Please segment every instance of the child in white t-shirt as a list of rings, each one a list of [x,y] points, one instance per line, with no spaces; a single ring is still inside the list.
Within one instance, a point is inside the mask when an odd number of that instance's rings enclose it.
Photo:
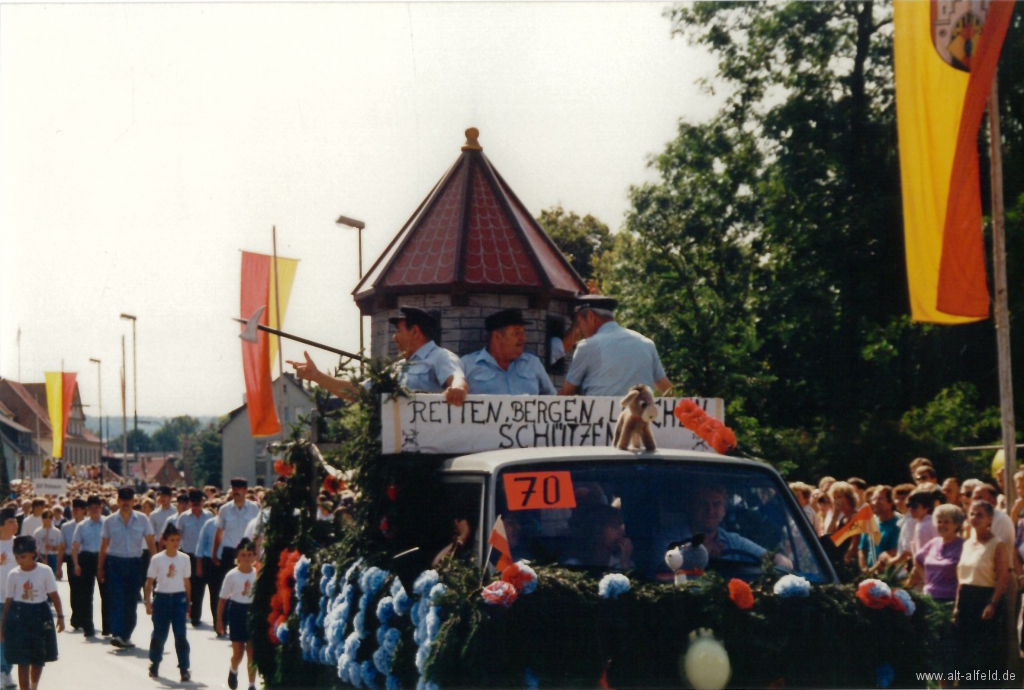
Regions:
[[[226,621],[232,645],[231,667],[228,678],[228,685],[231,690],[236,690],[238,683],[238,668],[244,653],[248,660],[247,669],[250,690],[254,690],[256,679],[256,668],[253,662],[253,647],[248,627],[248,615],[254,592],[256,573],[254,566],[256,557],[254,545],[250,539],[244,537],[236,548],[236,567],[227,573],[221,585],[216,628],[218,635],[224,635]]]
[[[153,629],[149,653],[150,664],[149,677],[157,678],[169,629],[173,629],[181,683],[190,680],[189,644],[186,638],[186,618],[191,605],[191,567],[188,555],[180,552],[181,533],[173,522],[167,522],[162,535],[165,550],[153,556],[149,563],[145,588],[146,613],[153,617]]]
[[[37,689],[44,664],[58,660],[56,633],[64,631],[64,617],[53,571],[46,565],[36,562],[37,550],[35,539],[26,535],[14,538],[13,553],[19,567],[11,571],[7,577],[3,615],[0,625],[0,640],[4,645],[4,654],[9,664],[18,666],[20,688]],[[47,603],[48,598],[57,612],[56,628],[51,610]]]
[[[41,513],[42,526],[36,529],[31,536],[35,538],[38,550],[38,557],[40,561],[46,563],[52,571],[57,572],[59,547],[61,542],[61,535],[59,530],[53,526],[53,513],[50,509],[46,509]]]
[[[0,600],[6,599],[6,586],[8,574],[15,569],[17,565],[13,551],[13,539],[17,535],[19,527],[15,510],[8,508],[0,510]],[[6,660],[4,653],[4,646],[0,642],[0,687],[5,688],[13,687],[17,685],[10,676],[12,666]]]

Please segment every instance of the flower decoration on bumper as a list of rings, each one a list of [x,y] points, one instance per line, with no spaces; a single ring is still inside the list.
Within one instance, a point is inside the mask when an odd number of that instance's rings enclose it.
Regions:
[[[599,583],[598,591],[601,597],[607,599],[616,599],[621,595],[627,592],[631,589],[631,584],[628,578],[624,575],[616,573],[611,573],[604,576]]]
[[[488,585],[481,591],[481,595],[485,602],[492,605],[500,605],[508,607],[518,598],[519,593],[515,586],[502,580],[498,580]]]
[[[501,580],[512,585],[520,594],[529,594],[535,591],[537,587],[537,574],[526,562],[521,560],[506,568],[502,571]]]
[[[866,579],[859,584],[857,588],[856,595],[857,599],[866,606],[873,609],[881,609],[885,608],[891,604],[892,594],[891,588],[885,583],[877,579]]]
[[[749,610],[753,608],[754,602],[753,592],[748,584],[744,581],[737,578],[729,580],[728,587],[730,599],[740,610]]]
[[[775,583],[773,590],[776,595],[786,598],[793,597],[807,597],[810,593],[810,582],[806,579],[798,575],[786,574],[779,581]]]

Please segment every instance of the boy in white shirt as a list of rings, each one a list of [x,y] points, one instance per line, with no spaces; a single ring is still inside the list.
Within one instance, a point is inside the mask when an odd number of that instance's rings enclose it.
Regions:
[[[8,662],[18,666],[19,684],[22,689],[37,690],[44,664],[58,660],[56,633],[64,631],[64,618],[53,572],[47,565],[36,562],[36,544],[34,538],[21,535],[14,540],[13,551],[19,567],[11,571],[7,578],[3,616],[0,622],[0,642],[5,645],[4,653]],[[49,598],[58,615],[55,627],[50,607],[46,603]]]
[[[13,539],[17,535],[19,527],[14,509],[7,509],[0,510],[0,599],[5,599],[7,578],[9,573],[14,570],[17,566],[13,551]],[[5,689],[17,687],[10,674],[12,667],[7,663],[2,643],[0,643],[0,688]]]
[[[39,560],[47,564],[51,571],[57,572],[58,567],[58,557],[61,540],[61,532],[53,526],[53,512],[49,509],[44,509],[41,515],[42,526],[36,529],[32,535],[36,541]]]
[[[253,647],[248,627],[248,613],[253,600],[256,574],[254,564],[256,557],[254,545],[248,538],[243,538],[236,548],[236,559],[237,567],[227,573],[221,586],[216,627],[216,631],[220,636],[224,635],[226,622],[229,630],[232,647],[231,667],[228,678],[228,685],[231,690],[236,690],[238,669],[244,653],[247,657],[248,663],[247,669],[250,690],[255,690],[256,669],[253,663]]]
[[[170,523],[165,526],[161,538],[165,546],[165,550],[153,556],[149,563],[145,588],[145,598],[146,612],[153,617],[153,629],[149,653],[150,662],[149,675],[153,678],[157,677],[169,628],[173,630],[181,682],[190,681],[189,644],[186,638],[186,620],[191,604],[190,561],[187,554],[180,552],[181,534],[176,525]],[[155,583],[156,594],[153,593]]]

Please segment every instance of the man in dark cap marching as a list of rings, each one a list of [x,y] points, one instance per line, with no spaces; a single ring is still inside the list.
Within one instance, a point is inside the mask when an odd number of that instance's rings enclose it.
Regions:
[[[495,313],[486,318],[485,325],[488,335],[488,343],[486,347],[461,359],[471,394],[513,395],[555,395],[556,391],[538,357],[531,353],[524,352],[526,339],[525,332],[526,322],[520,309],[507,309]]]
[[[664,395],[673,388],[665,373],[653,341],[631,330],[621,327],[615,320],[614,312],[618,300],[600,295],[587,295],[578,297],[574,323],[585,340],[578,344],[564,384],[559,395],[624,396],[632,386],[642,383]]]
[[[97,579],[101,582],[106,582],[112,631],[111,645],[121,648],[130,648],[135,646],[130,639],[137,622],[137,595],[144,578],[142,567],[142,547],[147,544],[150,554],[157,553],[152,523],[143,513],[133,510],[135,491],[128,486],[118,490],[119,511],[103,521],[101,531],[101,546],[98,561]]]
[[[390,323],[397,327],[394,339],[403,358],[400,363],[399,382],[411,390],[426,393],[444,393],[448,404],[461,406],[469,390],[458,355],[436,345],[434,341],[439,327],[439,322],[436,316],[422,309],[404,306],[400,308],[402,316],[389,319]],[[305,352],[305,362],[287,361],[294,367],[296,374],[300,379],[312,381],[340,398],[354,400],[360,390],[349,381],[334,378],[320,371]]]

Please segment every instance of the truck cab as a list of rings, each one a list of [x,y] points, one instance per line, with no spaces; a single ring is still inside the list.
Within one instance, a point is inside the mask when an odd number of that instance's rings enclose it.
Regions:
[[[497,450],[453,457],[443,462],[442,477],[446,506],[470,531],[468,549],[482,567],[496,562],[497,555],[489,553],[488,536],[500,515],[514,560],[592,570],[626,571],[645,580],[672,582],[675,576],[664,560],[667,549],[700,534],[709,553],[708,570],[750,581],[760,577],[765,559],[771,559],[780,572],[795,573],[819,585],[839,581],[808,520],[780,475],[766,463],[695,451],[661,450],[640,453],[607,448],[568,447]]]

